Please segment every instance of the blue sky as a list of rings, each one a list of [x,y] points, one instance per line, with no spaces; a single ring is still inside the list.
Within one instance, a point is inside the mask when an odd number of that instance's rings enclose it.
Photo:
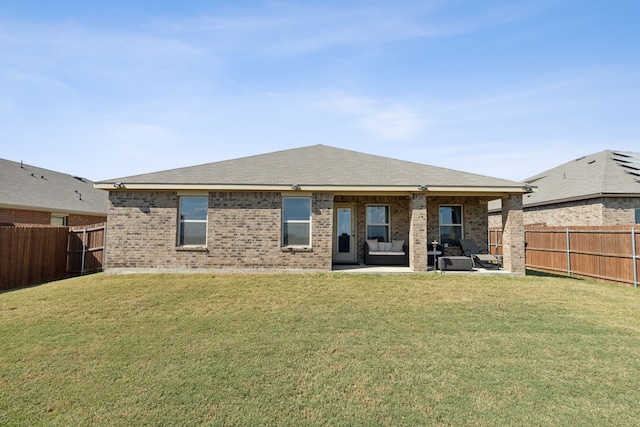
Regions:
[[[6,0],[0,3],[0,157],[98,180],[211,162],[308,145],[322,144],[519,181],[569,160],[606,149],[640,151],[640,1],[539,0],[357,1],[30,1]]]

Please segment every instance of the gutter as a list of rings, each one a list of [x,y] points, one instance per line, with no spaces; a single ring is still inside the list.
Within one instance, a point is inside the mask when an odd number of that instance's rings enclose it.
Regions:
[[[94,188],[109,191],[139,191],[144,190],[161,191],[285,191],[329,192],[338,193],[386,193],[390,194],[397,193],[405,194],[410,193],[465,195],[491,195],[500,196],[506,194],[523,194],[535,191],[536,187],[526,186],[500,186],[496,187],[450,186],[426,186],[422,185],[386,186],[347,186],[329,185],[279,184],[258,185],[250,184],[164,184],[148,183],[102,182],[94,184]]]
[[[557,199],[549,200],[532,203],[526,203],[526,199],[523,199],[523,208],[538,207],[570,202],[589,200],[600,198],[614,198],[618,197],[629,198],[640,198],[640,193],[598,193],[594,194],[586,195]]]

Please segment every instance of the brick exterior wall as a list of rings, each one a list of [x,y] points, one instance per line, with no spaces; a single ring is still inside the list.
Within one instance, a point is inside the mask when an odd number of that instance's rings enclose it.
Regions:
[[[603,203],[603,225],[619,225],[636,224],[636,210],[640,208],[640,197],[633,198],[631,197],[620,197],[616,198],[604,198]]]
[[[602,197],[593,199],[554,204],[537,207],[524,208],[524,225],[530,225],[537,224],[549,226],[602,226],[635,224],[635,210],[640,208],[640,198],[624,197]],[[493,212],[490,216],[490,227],[501,227],[501,215]]]
[[[208,223],[206,248],[178,248],[177,244],[179,196],[177,192],[125,191],[112,191],[110,195],[109,215],[107,225],[107,250],[105,266],[106,271],[211,269],[209,270],[285,270],[290,269],[331,270],[333,243],[333,203],[348,203],[355,207],[357,262],[364,263],[364,242],[366,238],[366,206],[371,205],[386,205],[390,207],[391,239],[406,240],[410,249],[410,266],[416,271],[424,271],[427,267],[426,252],[432,239],[439,240],[439,205],[463,205],[464,237],[474,238],[481,248],[487,247],[487,204],[476,197],[428,197],[424,194],[417,193],[412,196],[335,196],[330,193],[313,193],[312,197],[312,248],[289,250],[281,247],[281,213],[283,196],[305,196],[300,193],[258,192],[208,192]],[[444,252],[448,255],[461,255],[460,247],[450,247]]]
[[[427,271],[428,267],[428,259],[427,254],[429,242],[428,235],[429,223],[428,218],[427,199],[425,193],[415,193],[412,198],[411,209],[410,238],[411,249],[410,254],[410,267],[415,271]]]
[[[544,206],[525,208],[524,221],[525,225],[536,224],[551,226],[564,226],[575,225],[594,226],[603,225],[603,205],[601,199],[586,200],[576,201],[559,204],[553,204]]]
[[[0,208],[0,223],[33,224],[51,225],[51,212],[27,210]],[[88,215],[68,214],[68,226],[75,226],[88,225],[105,222],[107,218],[102,216],[92,216]]]
[[[178,209],[179,197],[176,192],[142,192],[116,191],[110,193],[109,220],[107,226],[107,245],[106,270],[131,269],[284,269],[309,269],[330,270],[332,259],[333,195],[326,193],[312,194],[312,248],[308,250],[288,250],[281,248],[281,218],[282,194],[274,192],[209,192],[207,244],[206,249],[177,248]],[[293,192],[292,196],[302,196]]]
[[[81,215],[75,214],[68,214],[68,226],[80,226],[97,224],[106,222],[107,218],[102,216]]]
[[[502,217],[501,212],[493,212],[488,214],[488,224],[490,228],[501,228],[502,226]]]
[[[525,274],[526,270],[525,255],[522,195],[510,195],[502,199],[502,226],[503,232],[502,236],[503,252],[503,265],[504,269],[516,274]]]
[[[477,197],[464,197],[449,196],[445,197],[428,197],[427,201],[428,217],[430,220],[428,228],[428,240],[429,244],[434,240],[440,240],[439,233],[439,207],[442,205],[461,205],[463,208],[463,226],[464,238],[471,238],[475,240],[479,248],[483,249],[488,247],[488,207],[484,200]],[[444,255],[456,256],[463,255],[459,246],[444,247]]]
[[[51,221],[51,212],[43,212],[27,210],[0,208],[0,223],[10,223],[33,224],[43,224],[50,225]]]

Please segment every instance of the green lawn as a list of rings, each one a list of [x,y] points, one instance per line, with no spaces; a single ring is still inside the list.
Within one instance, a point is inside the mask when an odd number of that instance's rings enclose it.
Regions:
[[[421,274],[401,275],[325,274],[275,275],[93,275],[0,294],[0,425],[58,426],[85,425],[394,425],[638,425],[640,418],[640,289],[564,278]]]

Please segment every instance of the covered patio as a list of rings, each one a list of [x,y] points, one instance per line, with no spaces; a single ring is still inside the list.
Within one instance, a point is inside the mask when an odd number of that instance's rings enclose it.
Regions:
[[[488,248],[488,201],[499,196],[507,208],[503,210],[503,229],[509,231],[503,236],[504,252],[502,270],[474,268],[475,272],[511,272],[524,275],[524,246],[522,218],[522,193],[506,194],[497,189],[448,188],[443,191],[425,188],[422,192],[382,193],[375,195],[335,194],[334,201],[333,271],[405,272],[433,270],[433,255],[429,253],[436,241],[442,256],[464,256],[460,243],[460,239],[474,239],[479,248]],[[373,240],[384,242],[396,242],[408,252],[407,262],[399,266],[392,260],[385,262],[384,257],[377,257],[375,265],[367,265],[365,242]]]

